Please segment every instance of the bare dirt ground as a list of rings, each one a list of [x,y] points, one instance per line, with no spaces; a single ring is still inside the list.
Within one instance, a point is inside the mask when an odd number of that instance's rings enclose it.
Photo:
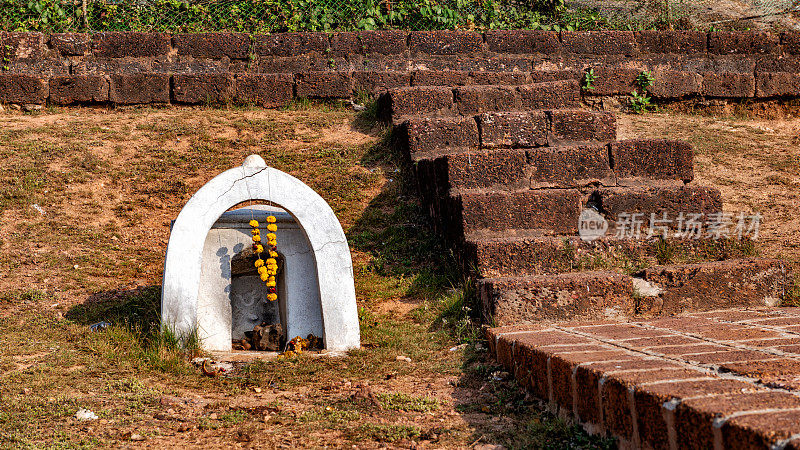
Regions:
[[[298,105],[285,111],[195,108],[53,109],[32,115],[9,111],[0,114],[0,398],[0,448],[168,447],[239,447],[458,448],[499,443],[511,448],[606,448],[614,442],[591,437],[549,415],[490,360],[469,315],[468,295],[394,166],[395,156],[381,144],[382,129],[362,124],[350,111],[334,107]],[[355,266],[363,348],[342,358],[301,357],[237,365],[231,377],[206,377],[170,339],[156,332],[162,265],[170,223],[191,194],[217,173],[238,164],[250,153],[258,153],[271,165],[303,180],[330,202],[348,234]],[[685,138],[696,146],[696,182],[721,188],[728,210],[760,211],[763,216],[762,254],[800,260],[800,248],[794,244],[799,226],[795,213],[800,195],[800,155],[796,145],[800,119],[773,121],[660,113],[619,116],[620,136]],[[100,419],[83,423],[73,417],[80,407],[92,410]],[[92,333],[87,326],[104,319],[114,325],[105,331]]]
[[[618,139],[627,139],[648,137],[685,140],[693,145],[695,150],[695,183],[719,188],[722,194],[725,212],[759,213],[762,217],[758,243],[761,256],[782,258],[792,262],[796,268],[800,268],[800,215],[798,211],[800,202],[800,118],[769,119],[736,117],[716,117],[678,113],[663,112],[640,115],[618,115]]]
[[[501,443],[509,447],[552,446],[608,446],[612,442],[590,437],[545,413],[491,361],[469,316],[464,292],[436,238],[428,233],[424,215],[404,188],[392,154],[381,143],[382,129],[365,125],[345,108],[299,105],[286,110],[176,108],[86,109],[51,109],[32,115],[13,112],[0,113],[0,403],[0,448],[165,447],[247,447],[450,448]],[[192,193],[220,171],[238,164],[250,153],[259,153],[268,163],[305,181],[330,203],[348,234],[354,260],[363,348],[342,358],[304,356],[237,365],[230,377],[208,377],[187,361],[194,355],[185,353],[157,329],[162,265],[171,221]],[[80,407],[93,411],[100,418],[83,422],[74,417]],[[103,332],[89,332],[89,325],[102,320],[113,324]]]

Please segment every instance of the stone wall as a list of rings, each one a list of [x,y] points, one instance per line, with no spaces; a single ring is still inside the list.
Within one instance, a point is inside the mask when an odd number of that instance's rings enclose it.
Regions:
[[[583,92],[589,96],[627,95],[634,87],[635,77],[645,69],[652,72],[656,80],[650,90],[654,98],[673,100],[688,98],[791,98],[800,96],[800,32],[769,33],[765,32],[624,31],[569,32],[535,31],[411,31],[386,31],[252,35],[229,33],[184,34],[142,33],[51,34],[31,33],[0,33],[0,51],[4,63],[0,75],[0,103],[67,104],[98,103],[128,104],[241,102],[273,107],[285,104],[294,97],[348,98],[359,92],[375,93],[402,86],[517,85],[564,79],[581,79],[585,70],[592,68],[596,77],[593,90]]]

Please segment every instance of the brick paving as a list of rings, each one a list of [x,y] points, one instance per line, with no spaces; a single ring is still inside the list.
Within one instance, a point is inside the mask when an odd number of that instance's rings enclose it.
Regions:
[[[777,308],[773,309],[728,309],[643,320],[634,319],[587,322],[567,322],[499,327],[488,330],[492,352],[523,386],[565,416],[584,424],[589,431],[610,433],[618,437],[621,444],[641,448],[773,448],[800,449],[800,308]]]

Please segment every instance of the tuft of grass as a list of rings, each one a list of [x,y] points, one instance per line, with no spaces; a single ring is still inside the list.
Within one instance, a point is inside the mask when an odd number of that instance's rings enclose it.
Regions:
[[[781,306],[789,306],[796,307],[800,306],[800,274],[797,274],[792,282],[789,287],[784,294],[784,298],[782,299]]]
[[[656,260],[659,265],[663,265],[668,264],[673,261],[676,251],[674,244],[670,241],[668,241],[661,236],[660,236],[655,244],[655,256]]]
[[[51,295],[44,291],[37,289],[25,289],[27,290],[10,291],[0,294],[0,303],[5,303],[18,305],[19,304],[40,304],[53,298]]]
[[[532,418],[512,435],[508,435],[505,445],[510,448],[549,449],[583,448],[587,449],[610,450],[617,448],[616,439],[605,437],[601,435],[589,435],[577,424],[570,425],[562,419],[556,417],[549,413],[539,413]]]
[[[364,110],[357,113],[353,121],[353,126],[357,129],[366,131],[370,131],[379,126],[379,107],[377,99],[367,92],[359,91],[352,102],[355,104],[364,106]]]
[[[425,396],[421,397],[417,397],[402,393],[381,393],[376,395],[384,409],[394,411],[417,412],[429,412],[439,409],[439,402],[434,398]]]
[[[480,318],[480,305],[475,288],[474,281],[467,280],[460,287],[451,289],[448,293],[435,300],[431,309],[435,314],[435,318],[432,323],[431,329],[440,329],[448,331],[458,342],[475,342],[483,339],[479,324]]]
[[[351,439],[357,441],[372,440],[382,442],[394,442],[402,440],[413,439],[418,438],[421,434],[420,429],[412,425],[384,424],[365,423],[354,430]]]

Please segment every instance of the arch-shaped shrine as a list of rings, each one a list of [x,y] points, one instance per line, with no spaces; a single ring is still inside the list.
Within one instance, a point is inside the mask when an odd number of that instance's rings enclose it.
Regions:
[[[298,179],[268,166],[260,156],[250,155],[241,166],[227,170],[210,181],[194,194],[181,211],[173,224],[166,253],[162,295],[162,326],[183,337],[196,333],[204,350],[228,351],[249,320],[256,324],[266,317],[280,321],[288,338],[313,334],[323,339],[324,349],[331,351],[344,351],[361,346],[351,258],[345,234],[333,211],[323,198]],[[266,288],[247,279],[251,274],[241,268],[250,234],[247,222],[258,214],[276,216],[278,220],[278,240],[282,272],[279,277],[279,305],[267,309],[257,306],[266,302]],[[228,211],[231,207],[249,201],[262,201],[275,206]],[[263,289],[263,302],[257,302],[259,289]]]

